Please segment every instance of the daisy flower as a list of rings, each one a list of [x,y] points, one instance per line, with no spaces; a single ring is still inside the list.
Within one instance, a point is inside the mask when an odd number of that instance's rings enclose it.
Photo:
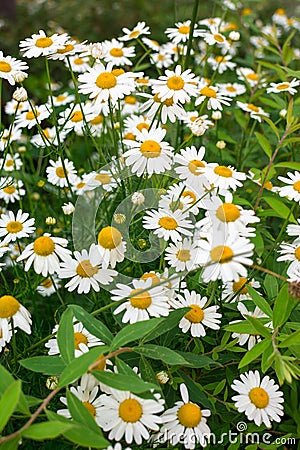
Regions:
[[[9,338],[11,331],[10,321],[12,320],[14,329],[19,328],[28,334],[31,334],[31,325],[32,323],[31,316],[28,310],[22,305],[19,302],[16,298],[10,295],[5,295],[0,297],[0,328],[2,331],[2,336],[5,341]]]
[[[34,146],[38,147],[42,147],[57,146],[64,141],[67,134],[67,130],[60,130],[58,134],[57,135],[57,130],[55,126],[52,127],[42,128],[38,134],[31,136],[33,137],[29,140]]]
[[[261,380],[259,372],[256,370],[255,372],[251,371],[240,375],[240,380],[234,380],[231,388],[239,393],[231,398],[235,403],[235,405],[239,412],[244,412],[249,420],[254,420],[255,424],[259,427],[262,423],[270,429],[272,420],[280,422],[280,418],[283,414],[283,393],[279,390],[279,386],[268,376],[264,376],[262,380]]]
[[[165,251],[165,259],[171,267],[175,268],[176,271],[185,271],[185,270],[189,271],[193,270],[196,266],[195,262],[195,258],[198,250],[197,245],[188,238],[184,238],[183,241],[180,241],[175,244],[171,243],[168,246]]]
[[[238,67],[237,70],[238,79],[242,81],[247,81],[251,88],[255,86],[261,82],[261,75],[256,73],[253,69],[246,68],[242,67]]]
[[[20,141],[22,132],[21,130],[11,125],[9,129],[4,129],[3,131],[0,135],[0,151],[4,151],[8,145],[10,143],[14,141]]]
[[[79,294],[89,292],[91,288],[97,292],[100,290],[100,285],[106,285],[113,281],[113,277],[117,275],[116,271],[108,269],[102,269],[101,265],[102,263],[102,259],[100,254],[96,245],[93,243],[88,251],[84,249],[80,252],[76,251],[74,253],[75,259],[69,259],[65,262],[62,262],[58,274],[59,278],[63,279],[68,278],[72,278],[65,286],[70,293],[76,289]]]
[[[61,284],[56,274],[52,274],[52,278],[48,278],[44,279],[36,289],[37,292],[44,297],[46,297],[50,296],[56,292],[56,290],[60,288]]]
[[[11,172],[15,170],[17,171],[21,168],[23,164],[22,161],[19,156],[19,153],[15,153],[12,155],[11,155],[8,153],[7,152],[5,159],[5,160],[1,158],[0,161],[0,167],[3,167],[3,171],[4,170],[7,172]]]
[[[24,196],[26,193],[25,189],[23,189],[24,183],[20,180],[15,180],[12,178],[0,177],[0,199],[3,199],[7,204],[11,202],[11,203],[15,203],[15,201],[19,201],[20,200],[20,196]]]
[[[87,104],[73,104],[60,113],[58,121],[59,125],[61,125],[61,129],[67,133],[68,133],[72,130],[79,135],[83,135],[83,133],[87,123],[88,122],[93,119],[95,115],[92,106]]]
[[[139,108],[140,112],[148,111],[146,114],[151,121],[160,109],[160,119],[161,123],[165,124],[169,118],[172,123],[176,122],[176,119],[182,119],[186,117],[186,113],[183,107],[179,104],[174,103],[173,98],[170,98],[162,102],[157,93],[153,96],[149,94],[144,94],[143,96],[150,98]]]
[[[76,97],[72,94],[67,93],[69,92],[65,92],[63,93],[52,97],[53,105],[56,106],[63,106],[70,103],[74,102],[75,98]],[[52,105],[50,97],[48,99],[48,104],[51,105]]]
[[[145,130],[149,130],[150,128],[151,122],[149,118],[144,115],[131,115],[133,116],[126,117],[124,121],[124,128],[125,136],[123,136],[127,139],[126,134],[130,133],[132,138],[136,139],[136,135],[138,131],[141,132],[145,129]],[[155,121],[154,125],[157,125],[157,121]]]
[[[245,237],[230,236],[226,239],[222,241],[221,235],[213,236],[216,242],[209,241],[202,239],[198,242],[199,247],[197,263],[201,265],[206,265],[203,270],[202,277],[204,282],[214,281],[220,278],[223,282],[234,281],[239,281],[240,276],[247,277],[247,269],[243,266],[253,264],[252,258],[254,245]],[[222,245],[214,245],[220,241]]]
[[[238,101],[236,103],[242,110],[250,113],[250,117],[259,121],[260,122],[262,121],[261,117],[262,115],[268,117],[269,117],[269,113],[267,113],[260,107],[250,103],[245,103]]]
[[[114,175],[108,171],[104,170],[100,170],[99,172],[91,172],[83,176],[83,180],[86,184],[84,190],[89,191],[100,187],[106,191],[108,191],[108,192],[112,190],[118,186],[117,181],[114,177]]]
[[[226,302],[234,302],[242,300],[251,300],[251,296],[249,295],[247,286],[250,286],[256,289],[260,287],[260,283],[254,279],[250,280],[244,277],[240,277],[238,281],[224,283],[226,284],[223,286],[222,295],[222,299]]]
[[[124,260],[124,255],[126,248],[126,244],[123,240],[121,232],[117,228],[110,226],[102,228],[98,234],[98,249],[103,259],[102,266],[106,269],[110,264],[112,268],[115,268],[117,262],[120,262]]]
[[[218,86],[209,86],[207,82],[203,79],[199,84],[197,92],[197,98],[195,102],[195,106],[202,104],[207,99],[207,107],[210,111],[211,109],[215,110],[224,110],[222,105],[229,106],[232,98],[225,96],[220,92],[218,92]]]
[[[68,160],[69,159],[64,159],[64,168],[60,157],[56,162],[52,160],[49,161],[50,165],[46,168],[47,177],[48,181],[55,186],[62,188],[68,186],[67,177],[70,182],[74,179],[76,174],[76,170],[73,164],[73,162]]]
[[[39,105],[41,106],[34,106],[33,110],[25,111],[18,114],[16,118],[15,123],[18,128],[25,128],[30,129],[37,125],[37,123],[39,124],[45,119],[49,117],[51,113],[48,108],[44,105]]]
[[[203,160],[205,153],[205,148],[206,147],[202,146],[197,150],[195,146],[191,146],[181,150],[180,154],[176,154],[174,158],[175,163],[179,164],[179,166],[175,168],[175,172],[179,175],[179,179],[184,180],[188,190],[191,188],[195,190],[199,195],[204,191],[204,187],[209,185],[206,175],[207,171],[208,164]]]
[[[216,71],[221,74],[227,70],[232,70],[236,67],[236,63],[231,62],[232,56],[228,55],[226,56],[220,55],[216,55],[218,56],[212,56],[207,59],[207,61],[210,65],[211,66],[213,71]]]
[[[11,326],[10,323],[8,328],[1,328],[1,324],[0,327],[0,353],[6,346],[10,341],[12,337],[12,333]]]
[[[287,184],[287,186],[280,187],[278,190],[280,196],[282,197],[286,197],[290,200],[295,200],[296,202],[300,202],[300,172],[297,171],[293,173],[292,172],[288,172],[286,177],[279,176],[278,179],[283,182]]]
[[[214,163],[211,163],[208,168],[207,177],[212,185],[219,189],[219,195],[226,195],[229,189],[235,190],[243,185],[242,181],[246,180],[246,174],[242,172],[238,172],[234,167],[230,166],[226,166],[218,165]]]
[[[150,34],[150,30],[149,28],[144,21],[142,21],[137,23],[135,27],[131,30],[127,28],[122,28],[123,34],[124,32],[124,36],[120,37],[119,40],[124,41],[128,41],[140,37],[141,35]]]
[[[147,320],[151,317],[155,317],[168,316],[169,310],[168,298],[162,286],[157,286],[153,285],[151,277],[147,279],[133,280],[133,288],[127,285],[121,284],[117,284],[117,288],[111,291],[113,301],[118,301],[129,298],[130,299],[124,302],[114,310],[114,314],[118,314],[125,310],[125,313],[122,318],[122,323],[134,323]]]
[[[67,58],[68,57],[76,55],[81,53],[85,51],[86,47],[85,42],[80,43],[75,40],[70,39],[70,37],[66,35],[66,39],[62,47],[58,49],[53,53],[48,56],[48,59],[59,60],[66,60]]]
[[[14,76],[16,72],[23,71],[28,69],[28,65],[26,63],[16,59],[10,56],[4,56],[3,52],[1,50],[0,53],[0,78],[5,79],[12,85],[15,85],[15,80]]]
[[[278,8],[272,16],[272,21],[277,24],[282,26],[286,19],[287,18],[285,9],[281,8]]]
[[[18,210],[16,217],[12,210],[2,214],[1,213],[0,222],[0,239],[4,237],[3,243],[13,242],[20,238],[27,237],[34,232],[35,228],[34,226],[35,218],[28,219],[29,215],[28,213],[23,213],[22,210]]]
[[[189,394],[185,384],[180,384],[180,391],[182,400],[176,402],[175,406],[165,411],[161,417],[163,425],[159,433],[153,437],[154,442],[157,438],[157,442],[165,442],[169,440],[172,446],[177,446],[178,443],[183,444],[185,449],[195,449],[197,442],[203,447],[206,447],[211,431],[207,424],[207,419],[211,414],[211,411],[202,409],[196,404],[189,400]]]
[[[66,248],[68,242],[66,239],[58,237],[53,237],[48,233],[45,234],[35,239],[35,241],[27,246],[17,259],[17,262],[27,259],[24,269],[27,272],[33,263],[34,265],[34,269],[37,274],[42,274],[45,278],[48,274],[52,274],[59,271],[59,259],[65,261],[70,258],[71,251]]]
[[[197,96],[197,89],[198,77],[188,69],[182,72],[182,68],[180,65],[176,65],[175,71],[167,70],[165,71],[165,75],[161,76],[156,80],[152,80],[152,89],[154,94],[158,94],[159,98],[163,101],[172,98],[175,103],[179,102],[183,104],[184,103],[190,101],[190,96]]]
[[[212,306],[205,308],[207,301],[207,297],[202,297],[195,291],[190,291],[184,288],[183,295],[179,294],[178,293],[176,301],[175,299],[169,301],[170,305],[175,309],[191,307],[191,310],[183,317],[179,323],[179,327],[183,333],[187,333],[190,330],[192,336],[195,337],[206,336],[205,326],[206,327],[216,330],[220,328],[220,322],[221,314],[217,312],[219,306]]]
[[[105,449],[106,450],[122,450],[122,445],[120,443],[116,443],[114,446],[110,446]],[[128,447],[127,447],[123,450],[132,450]]]
[[[299,237],[300,235],[300,219],[297,219],[298,223],[298,225],[294,224],[290,224],[287,226],[287,230],[286,230],[288,235],[291,236],[295,236]]]
[[[151,62],[158,68],[166,68],[170,67],[173,63],[173,61],[172,54],[168,52],[168,47],[162,46],[159,51],[150,55]]]
[[[227,51],[230,47],[230,43],[227,40],[225,36],[219,32],[218,27],[217,25],[211,25],[209,31],[201,33],[205,42],[209,45],[215,45],[215,43],[218,47],[225,48]]]
[[[106,40],[107,41],[102,42],[106,49],[106,53],[103,59],[107,62],[111,62],[117,66],[132,65],[132,61],[129,59],[135,57],[135,50],[133,46],[128,48],[124,47],[124,43],[119,41],[115,38],[110,41]]]
[[[28,101],[20,102],[15,101],[17,100],[12,99],[5,104],[4,110],[7,115],[12,115],[20,113],[22,111],[28,110],[30,109],[30,105]]]
[[[237,83],[233,82],[235,83],[229,83],[219,84],[217,85],[219,89],[220,93],[233,98],[239,95],[241,95],[245,93],[246,92],[246,88],[244,85]]]
[[[158,431],[162,420],[157,414],[163,411],[164,400],[161,399],[159,394],[154,394],[155,399],[147,399],[141,398],[127,391],[121,391],[114,389],[110,389],[111,395],[104,394],[100,396],[101,406],[101,417],[98,423],[104,432],[109,432],[108,439],[119,441],[124,438],[127,444],[131,444],[134,440],[139,446],[143,440],[148,441],[150,437],[149,430],[154,431]]]
[[[191,29],[190,26],[191,24],[191,20],[188,20],[184,22],[179,22],[175,23],[175,28],[168,28],[166,29],[165,33],[170,40],[175,44],[181,43],[187,43],[187,42],[189,38]],[[197,30],[197,25],[196,23],[193,32],[193,38],[199,37],[203,34],[203,30]]]
[[[137,96],[131,95],[129,95],[124,97],[121,102],[122,110],[123,115],[127,115],[136,114],[140,111],[141,104],[136,97]]]
[[[20,50],[25,58],[29,58],[43,56],[47,56],[53,53],[57,52],[58,49],[63,49],[67,38],[68,37],[66,33],[59,35],[56,33],[48,37],[43,30],[39,30],[38,34],[34,34],[30,37],[20,42]]]
[[[143,219],[143,227],[146,229],[154,230],[153,233],[166,241],[170,239],[175,243],[182,240],[182,235],[187,236],[192,236],[192,232],[188,230],[194,228],[194,226],[189,218],[187,219],[187,213],[181,212],[180,210],[172,211],[160,209],[158,211],[154,210],[149,210]]]
[[[140,176],[146,171],[150,176],[154,173],[161,173],[171,169],[173,147],[170,146],[168,142],[163,140],[166,134],[166,130],[162,128],[153,128],[149,131],[144,128],[141,132],[137,132],[136,141],[125,139],[124,144],[130,147],[123,155],[127,167],[131,167],[132,172]]]
[[[142,41],[145,45],[151,49],[156,52],[158,52],[161,46],[160,46],[159,42],[158,42],[155,40],[144,37],[143,36]]]
[[[280,244],[280,248],[279,252],[281,256],[277,258],[277,261],[291,261],[291,263],[288,268],[287,271],[288,276],[291,276],[294,272],[298,272],[300,269],[300,241],[298,237],[292,244],[284,242]]]
[[[99,339],[93,335],[85,328],[81,322],[73,323],[74,335],[74,344],[75,356],[76,358],[87,352],[89,348],[97,346],[101,346],[105,344]],[[55,325],[53,329],[51,334],[55,335],[55,337],[48,340],[45,346],[48,350],[48,355],[59,355],[60,352],[57,340],[57,333],[59,325]]]
[[[188,210],[192,214],[197,215],[199,211],[199,197],[195,191],[190,188],[189,190],[184,182],[177,184],[171,185],[167,191],[166,194],[161,196],[158,204],[159,208],[173,211],[178,209],[182,211]]]
[[[84,73],[88,70],[90,69],[89,59],[87,56],[83,56],[73,55],[75,56],[70,56],[69,55],[68,60],[65,60],[65,64],[68,69],[70,63],[71,69],[72,71],[76,73]],[[69,60],[69,65],[68,63]]]

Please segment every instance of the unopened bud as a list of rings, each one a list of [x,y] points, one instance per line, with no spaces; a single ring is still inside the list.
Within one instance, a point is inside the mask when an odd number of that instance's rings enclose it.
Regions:
[[[70,202],[68,203],[64,203],[64,205],[62,207],[63,213],[66,215],[70,215],[74,212],[75,208],[73,204]]]
[[[222,117],[222,113],[219,111],[213,111],[212,115],[212,119],[215,120],[220,120]]]
[[[50,390],[55,390],[57,388],[59,380],[58,379],[56,376],[50,376],[52,377],[48,377],[46,381],[46,387]]]
[[[157,373],[156,376],[157,379],[160,384],[165,384],[169,381],[169,377],[167,373],[168,372],[162,371],[161,371]]]
[[[288,289],[289,295],[293,297],[294,299],[299,300],[300,300],[300,282],[298,281],[290,281],[288,285]]]
[[[28,76],[28,74],[24,72],[20,71],[17,71],[13,76],[14,80],[18,83],[22,83]]]
[[[233,41],[239,41],[240,37],[240,33],[236,31],[231,31],[229,34],[229,39]]]
[[[144,203],[145,199],[144,195],[140,192],[136,192],[132,195],[131,199],[133,204],[136,205],[140,205]]]
[[[28,98],[27,92],[24,87],[20,87],[15,90],[12,97],[14,97],[12,98],[18,102],[23,102],[27,100]]]
[[[226,142],[225,142],[222,140],[221,140],[216,143],[216,147],[221,150],[225,148],[226,146]]]
[[[54,217],[50,217],[50,216],[46,218],[45,223],[48,225],[55,225],[56,223],[56,219]]]
[[[118,224],[122,224],[126,221],[126,217],[125,215],[121,213],[116,213],[118,214],[114,214],[113,218],[117,225]]]
[[[190,128],[192,133],[196,136],[202,136],[206,132],[207,128],[204,121],[200,116],[199,118],[195,119]]]

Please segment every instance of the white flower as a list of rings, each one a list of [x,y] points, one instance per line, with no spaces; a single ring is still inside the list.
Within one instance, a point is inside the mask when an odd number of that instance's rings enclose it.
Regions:
[[[18,71],[22,71],[28,69],[28,65],[26,63],[16,59],[10,56],[4,56],[3,52],[1,50],[0,53],[0,78],[6,79],[11,85],[15,85],[15,80],[14,76]]]
[[[207,61],[211,66],[213,71],[216,71],[221,74],[227,70],[232,70],[236,67],[236,63],[231,62],[232,57],[229,55],[225,56],[221,55],[216,55],[218,56],[212,56],[207,59]]]
[[[0,239],[4,237],[3,243],[13,242],[20,238],[27,237],[34,232],[35,228],[34,226],[35,218],[28,219],[29,215],[28,213],[23,213],[22,210],[18,210],[16,217],[12,210],[2,214],[0,220]]]
[[[204,116],[200,116],[195,119],[195,120],[191,122],[190,127],[191,132],[196,136],[200,136],[204,135],[208,128],[214,126],[214,123],[206,118],[209,116],[205,115]]]
[[[76,73],[84,73],[88,70],[90,69],[89,58],[83,56],[81,57],[77,55],[73,55],[75,56],[70,56],[69,55],[68,60],[63,60],[65,61],[65,65],[69,68],[68,61],[69,61],[71,68],[72,71]]]
[[[3,295],[0,299],[0,327],[2,335],[1,336],[7,343],[10,338],[11,330],[10,321],[12,320],[14,328],[19,328],[26,332],[27,334],[31,334],[31,322],[32,324],[31,316],[28,310],[22,305],[19,302],[16,298],[10,295]]]
[[[283,414],[283,407],[281,403],[284,403],[283,394],[279,389],[279,386],[268,376],[264,376],[261,381],[259,371],[248,371],[250,372],[239,375],[241,380],[234,380],[231,388],[239,393],[231,398],[235,403],[235,405],[239,412],[244,412],[249,420],[254,420],[255,424],[259,427],[263,422],[267,428],[271,427],[271,421],[280,422],[280,418]]]
[[[44,297],[46,297],[50,296],[55,293],[57,289],[61,288],[61,284],[56,274],[53,274],[51,278],[49,277],[43,280],[40,284],[36,289],[37,292]]]
[[[63,49],[67,38],[68,37],[66,33],[59,35],[56,33],[48,37],[43,30],[39,30],[39,34],[34,34],[30,37],[20,42],[19,46],[22,53],[24,57],[29,58],[42,56],[46,56],[51,54],[57,52],[58,49]]]
[[[60,157],[56,162],[52,160],[49,161],[50,165],[46,168],[47,177],[48,181],[52,184],[56,186],[62,187],[68,187],[68,183],[67,179],[68,177],[70,184],[72,181],[75,177],[76,173],[76,170],[73,164],[73,162],[68,160],[69,159],[64,159],[64,166]]]
[[[167,28],[165,32],[165,33],[170,40],[175,44],[182,43],[180,42],[187,43],[188,40],[190,35],[190,31],[191,20],[188,20],[184,22],[179,22],[175,23],[176,28]],[[196,23],[193,32],[193,38],[201,36],[203,34],[203,30],[197,30],[197,25]]]
[[[192,236],[192,232],[188,230],[194,227],[191,220],[187,219],[187,214],[189,213],[184,213],[179,210],[171,211],[160,209],[158,211],[152,210],[147,211],[147,215],[144,216],[143,221],[143,227],[146,229],[154,230],[153,233],[167,242],[170,238],[173,242],[182,241],[182,235],[187,236]]]
[[[250,113],[250,117],[259,121],[260,123],[262,120],[260,116],[264,116],[269,117],[269,113],[266,113],[262,108],[250,103],[245,103],[238,101],[237,102],[237,106],[238,106],[243,110]]]
[[[113,269],[118,261],[119,262],[124,261],[124,255],[126,248],[126,242],[123,242],[122,235],[118,229],[114,227],[108,226],[103,228],[102,228],[98,234],[98,249],[103,259],[102,266],[103,264],[103,268],[107,268],[109,263]]]
[[[57,146],[64,141],[67,134],[66,130],[58,130],[54,126],[50,128],[49,127],[43,128],[40,130],[38,134],[31,136],[33,137],[29,140],[34,146],[39,147],[44,147]]]
[[[19,156],[19,153],[14,153],[12,157],[9,152],[8,154],[7,152],[5,159],[5,160],[1,158],[0,161],[0,167],[3,167],[3,171],[4,170],[7,172],[17,171],[22,167],[23,163]]]
[[[225,48],[227,51],[230,47],[230,45],[225,36],[220,33],[217,25],[211,25],[210,30],[209,32],[204,32],[203,35],[204,40],[209,44],[207,45],[212,45],[216,44],[218,47]]]
[[[51,53],[48,57],[48,59],[59,60],[66,60],[67,58],[68,57],[73,56],[79,54],[84,51],[85,51],[86,47],[85,42],[80,43],[75,40],[71,39],[67,36],[63,46],[58,49],[53,53]]]
[[[182,119],[186,117],[186,113],[183,107],[179,104],[174,102],[172,97],[162,101],[157,93],[153,96],[148,94],[143,94],[143,96],[151,98],[143,104],[140,108],[141,112],[147,111],[146,115],[151,121],[155,117],[159,110],[160,113],[160,119],[161,123],[165,124],[168,119],[173,123],[178,119]]]
[[[22,87],[18,87],[14,92],[12,96],[12,98],[18,102],[24,102],[28,99],[28,95],[26,90]],[[1,60],[0,63],[1,65]]]
[[[175,171],[179,176],[180,179],[185,181],[188,190],[191,188],[195,190],[200,196],[204,191],[204,187],[208,187],[208,180],[206,176],[208,164],[203,160],[205,153],[205,148],[206,147],[202,146],[197,150],[195,146],[191,146],[181,150],[180,154],[176,154],[174,160],[175,163],[179,164],[179,167],[175,167]]]
[[[2,199],[7,203],[15,203],[15,201],[19,201],[20,200],[20,196],[24,196],[26,193],[25,189],[23,189],[24,183],[20,180],[15,180],[12,178],[0,177],[0,199]]]
[[[136,192],[131,196],[131,200],[133,204],[139,206],[143,204],[145,200],[145,199],[144,195],[140,192]]]
[[[127,41],[138,38],[139,36],[147,34],[150,34],[149,28],[144,21],[142,21],[137,23],[135,27],[131,30],[127,28],[122,28],[122,30],[124,34],[124,36],[120,37],[119,40],[123,41]]]
[[[237,83],[233,82],[235,83],[230,83],[218,84],[219,89],[221,94],[223,94],[229,97],[235,97],[239,95],[241,95],[246,92],[246,87],[243,85],[239,83]]]
[[[251,300],[251,296],[249,295],[247,286],[250,286],[256,289],[260,287],[260,283],[254,279],[248,280],[244,277],[240,277],[238,281],[224,283],[222,294],[222,299],[226,302],[230,302],[232,303],[241,300]]]
[[[195,102],[195,106],[202,104],[207,99],[207,108],[215,110],[223,110],[223,105],[229,106],[232,99],[226,96],[220,92],[218,92],[218,87],[214,86],[208,85],[207,81],[203,80],[202,79],[198,87],[198,94],[197,98]]]
[[[261,83],[262,79],[261,81],[262,76],[254,71],[254,70],[248,68],[238,67],[237,70],[238,79],[242,81],[244,81],[246,80],[250,86],[251,87],[253,87]]]
[[[110,41],[107,40],[103,42],[106,51],[105,53],[104,60],[107,62],[112,62],[117,66],[132,65],[132,61],[129,59],[135,57],[135,50],[133,46],[129,47],[124,47],[124,43],[119,41],[115,38]]]
[[[239,187],[243,186],[242,185],[241,181],[246,180],[246,174],[242,172],[238,172],[236,169],[231,166],[225,166],[219,165],[215,163],[211,163],[208,168],[207,174],[206,175],[210,182],[213,186],[219,188],[219,195],[226,195],[230,188],[234,191]]]
[[[292,244],[283,242],[280,244],[280,248],[279,252],[281,256],[277,258],[277,261],[291,261],[291,263],[288,268],[287,271],[288,276],[293,277],[292,275],[300,270],[300,241],[298,237]]]
[[[193,242],[188,238],[184,238],[183,241],[179,241],[175,244],[171,243],[168,246],[165,251],[165,259],[171,267],[175,268],[176,271],[186,271],[184,270],[190,271],[196,268],[195,262],[197,251],[197,244]]]
[[[199,200],[199,196],[194,189],[188,186],[188,183],[181,182],[171,185],[167,190],[166,194],[161,196],[159,202],[158,206],[162,209],[174,211],[178,209],[183,212],[186,211],[190,214],[197,215],[199,211],[199,207],[203,205]]]
[[[290,178],[280,176],[277,178],[281,181],[282,181],[288,185],[286,186],[281,187],[277,190],[279,190],[279,195],[282,197],[286,197],[290,200],[295,200],[296,202],[300,202],[300,172],[297,171],[293,173],[289,172],[288,171],[287,176]]]
[[[30,129],[37,125],[37,122],[39,125],[42,121],[50,116],[50,112],[46,106],[47,105],[41,105],[39,106],[34,106],[33,110],[26,111],[22,112],[16,116],[16,118],[15,123],[18,128],[25,128]]]
[[[61,125],[60,132],[68,133],[73,130],[77,135],[83,135],[84,131],[87,126],[87,123],[95,117],[94,111],[93,107],[89,104],[71,104],[68,108],[61,112],[58,121],[59,125]]]
[[[66,215],[71,215],[75,210],[75,206],[70,202],[66,203],[64,203],[62,207],[63,213]]]

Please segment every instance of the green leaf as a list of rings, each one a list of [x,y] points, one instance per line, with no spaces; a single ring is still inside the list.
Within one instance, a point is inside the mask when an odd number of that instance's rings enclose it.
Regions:
[[[144,337],[148,333],[149,333],[153,330],[165,320],[164,318],[152,318],[152,319],[127,325],[115,336],[111,344],[111,351],[114,351],[124,345],[130,342],[135,341]]]
[[[272,155],[272,149],[269,140],[262,134],[258,132],[255,132],[255,135],[260,145],[268,157],[271,159]]]
[[[144,342],[150,341],[160,336],[176,327],[179,323],[181,319],[186,313],[190,311],[190,310],[189,306],[185,308],[181,308],[174,311],[171,311],[169,315],[165,318],[163,322],[160,324],[153,330],[146,335],[142,340]]]
[[[8,387],[10,385],[15,381],[12,375],[1,365],[0,366],[0,394],[4,393]],[[21,412],[25,415],[30,416],[31,414],[24,394],[21,390],[19,401],[16,410],[20,411]]]
[[[259,342],[246,353],[241,360],[238,367],[239,369],[245,366],[260,356],[264,351],[270,344],[271,343],[267,340],[263,340]]]
[[[268,117],[261,115],[261,118],[268,123],[275,134],[277,137],[279,141],[280,139],[280,137],[278,129],[276,126],[269,117]]]
[[[83,308],[77,305],[69,305],[73,311],[75,316],[84,326],[89,332],[98,338],[106,344],[110,344],[113,339],[113,335],[107,327],[100,321],[96,319],[90,314],[86,312]]]
[[[10,384],[9,386],[3,394],[0,401],[0,412],[1,410],[0,419],[0,433],[1,433],[8,421],[11,416],[15,410],[20,397],[21,389],[21,381],[17,380]]]
[[[236,323],[230,324],[224,327],[224,329],[228,331],[233,332],[244,334],[257,334],[257,330],[256,329],[253,325],[249,323],[245,320],[242,320]]]
[[[275,164],[275,167],[280,167],[289,168],[293,170],[300,170],[300,162],[292,162],[286,161],[288,162],[282,162]]]
[[[1,450],[17,450],[19,447],[20,437],[18,436],[15,438],[10,440],[5,442],[6,443],[1,444]]]
[[[180,371],[180,375],[186,385],[188,389],[189,395],[189,399],[193,402],[198,403],[200,407],[209,408],[210,410],[214,408],[212,404],[206,395],[202,391],[200,388],[201,386],[197,383],[196,383],[189,378],[184,372]]]
[[[99,346],[91,348],[87,353],[82,354],[80,357],[73,359],[70,364],[66,367],[64,369],[59,380],[58,388],[61,388],[69,384],[75,382],[79,378],[85,373],[86,373],[90,365],[97,360],[100,356],[102,354],[108,350],[108,346]]]
[[[161,390],[161,388],[159,384],[154,371],[151,364],[150,363],[144,356],[141,356],[140,360],[139,365],[140,372],[144,380],[154,384],[157,384],[157,389]]]
[[[270,300],[273,300],[278,294],[278,284],[277,279],[273,276],[269,274],[266,274],[264,281],[264,287]]]
[[[185,366],[190,364],[183,357],[173,350],[169,349],[169,348],[152,344],[147,344],[143,346],[133,347],[134,351],[147,357],[153,359],[162,361],[170,365],[181,365]]]
[[[108,386],[121,390],[130,391],[133,393],[137,394],[148,391],[151,389],[156,389],[157,387],[155,384],[143,381],[141,378],[132,371],[132,376],[121,374],[116,374],[111,372],[99,371],[92,371],[92,374],[101,382]]]
[[[293,120],[293,111],[294,101],[292,98],[289,102],[289,106],[288,104],[286,119],[288,128],[290,126]]]
[[[270,207],[276,211],[279,216],[285,219],[289,218],[287,219],[291,222],[297,223],[289,207],[285,205],[282,201],[277,198],[266,195],[263,196],[263,197],[265,201],[269,204]]]
[[[61,373],[65,369],[66,365],[62,358],[63,357],[52,355],[54,356],[38,356],[26,359],[19,361],[22,366],[34,372],[43,373],[49,375],[57,375]]]
[[[194,368],[198,368],[207,367],[211,365],[219,365],[219,363],[206,356],[200,355],[194,353],[177,351],[176,353],[184,358],[190,366]]]
[[[73,312],[69,306],[64,312],[61,317],[57,333],[57,341],[60,352],[61,355],[66,364],[70,363],[74,358],[74,352],[75,346],[74,335]]]
[[[288,288],[288,283],[285,283],[281,289],[275,303],[273,311],[273,324],[274,328],[283,325],[288,319],[292,311],[299,302],[293,298],[289,295]]]
[[[248,285],[247,288],[248,292],[256,306],[258,306],[268,317],[272,318],[272,314],[273,314],[272,310],[270,306],[266,300],[250,285]],[[274,277],[271,278],[274,279]]]
[[[47,422],[31,425],[29,428],[22,432],[22,436],[29,439],[38,440],[53,439],[64,433],[66,431],[73,427],[72,422],[67,423],[63,423],[59,421],[50,421],[52,422]]]
[[[278,346],[278,347],[283,348],[289,347],[293,345],[300,345],[300,330],[298,330],[296,331],[282,341]]]
[[[68,408],[73,419],[77,422],[82,424],[88,428],[92,431],[98,434],[102,435],[102,433],[96,422],[94,418],[88,410],[84,405],[71,391],[67,390],[66,392]]]
[[[268,370],[271,365],[273,361],[273,357],[275,356],[273,347],[272,342],[269,341],[269,345],[264,351],[262,354],[262,359],[261,364],[262,372],[264,373]]]
[[[213,392],[213,395],[218,395],[222,390],[223,392],[223,390],[225,386],[227,381],[225,377],[224,379],[219,382]]]
[[[271,336],[270,329],[264,326],[260,320],[249,315],[244,316],[246,317],[247,321],[249,321],[260,335],[264,336],[267,339],[271,339]]]
[[[296,71],[291,69],[284,66],[280,66],[283,70],[287,72],[291,77],[295,77],[299,79],[300,79],[300,71]]]

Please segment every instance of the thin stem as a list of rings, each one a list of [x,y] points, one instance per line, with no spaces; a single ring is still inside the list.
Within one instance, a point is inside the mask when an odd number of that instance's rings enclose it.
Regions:
[[[190,55],[192,47],[193,37],[195,25],[199,3],[200,3],[199,0],[194,0],[193,10],[192,14],[192,18],[190,28],[189,37],[188,41],[186,57],[185,56],[184,70],[185,70],[189,67]]]

